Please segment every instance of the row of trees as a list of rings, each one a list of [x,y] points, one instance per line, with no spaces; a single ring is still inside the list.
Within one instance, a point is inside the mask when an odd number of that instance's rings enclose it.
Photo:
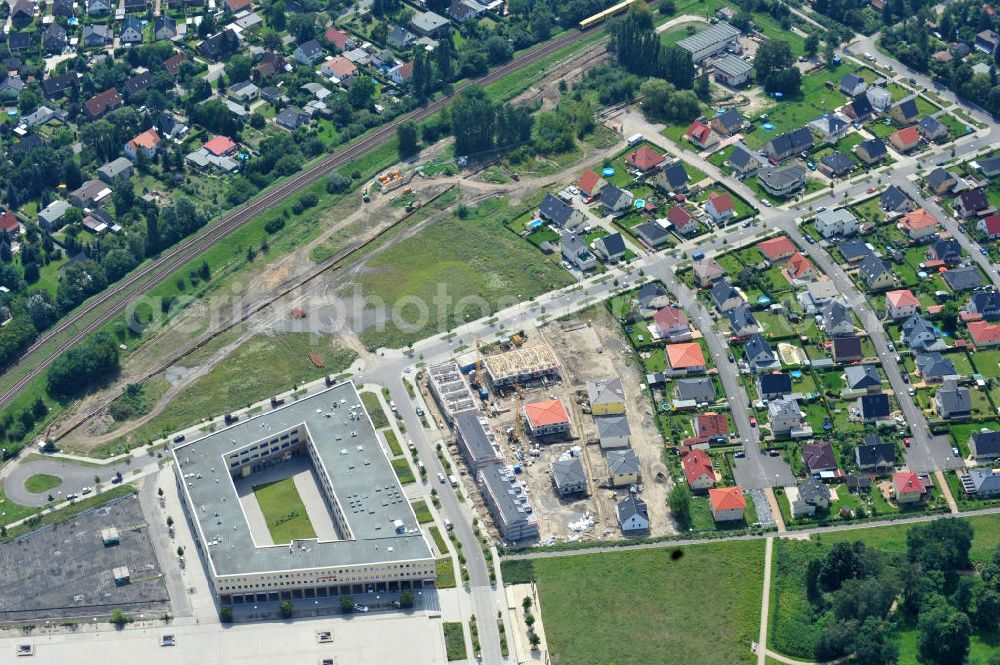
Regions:
[[[617,60],[628,72],[641,76],[652,76],[664,79],[679,89],[690,89],[693,85],[695,69],[690,53],[675,45],[664,46],[655,30],[652,15],[647,5],[642,3],[633,4],[630,10],[623,18],[613,21],[610,26],[612,44]]]

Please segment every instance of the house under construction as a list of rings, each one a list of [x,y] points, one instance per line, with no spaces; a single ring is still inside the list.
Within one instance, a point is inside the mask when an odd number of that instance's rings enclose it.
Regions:
[[[482,361],[487,379],[495,391],[502,393],[516,385],[524,386],[546,382],[559,378],[559,364],[553,351],[545,341],[540,340],[530,346],[524,346],[507,351],[484,356]]]
[[[453,423],[457,414],[467,411],[479,409],[480,402],[471,390],[461,372],[458,364],[454,359],[428,367],[428,382],[433,396],[439,408],[449,425]]]

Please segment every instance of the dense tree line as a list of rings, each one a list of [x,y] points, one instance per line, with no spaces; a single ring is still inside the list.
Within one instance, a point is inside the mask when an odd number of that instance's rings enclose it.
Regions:
[[[50,394],[59,398],[67,398],[82,394],[93,387],[99,385],[116,376],[120,368],[117,342],[107,332],[99,332],[85,340],[62,355],[50,368],[47,377],[47,389]]]
[[[457,155],[478,155],[499,148],[513,148],[530,140],[533,122],[528,107],[494,103],[490,100],[483,89],[477,86],[471,86],[464,90],[451,108],[450,118],[451,132],[455,138],[455,151]]]
[[[641,76],[652,76],[664,79],[679,89],[690,89],[693,84],[695,70],[690,53],[675,45],[664,46],[654,28],[652,15],[646,4],[635,4],[624,17],[611,23],[612,46],[618,61],[626,71]]]
[[[801,75],[795,64],[795,58],[788,43],[780,40],[768,40],[760,45],[754,57],[754,70],[757,81],[763,85],[765,92],[770,93],[778,92],[789,96],[798,94],[801,86]]]

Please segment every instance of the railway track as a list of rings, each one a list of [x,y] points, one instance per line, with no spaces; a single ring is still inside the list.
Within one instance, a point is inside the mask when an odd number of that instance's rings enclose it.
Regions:
[[[248,223],[264,210],[283,201],[337,169],[383,145],[392,138],[398,125],[408,120],[421,121],[440,110],[457,94],[470,85],[489,85],[587,36],[593,31],[593,27],[586,30],[570,31],[558,38],[536,47],[523,56],[502,65],[476,80],[457,86],[450,95],[443,96],[425,106],[398,117],[336,153],[325,158],[228,213],[217,222],[162,254],[160,258],[131,273],[113,287],[99,294],[37,339],[11,367],[15,367],[89,316],[112,301],[119,300],[47,355],[0,396],[0,407],[6,406],[32,381],[40,375],[63,353],[125,310],[131,298],[158,285],[176,270]]]

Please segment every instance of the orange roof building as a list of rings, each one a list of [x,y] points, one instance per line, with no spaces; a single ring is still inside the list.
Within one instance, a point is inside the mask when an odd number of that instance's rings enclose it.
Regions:
[[[349,60],[346,57],[338,55],[325,61],[321,67],[322,72],[328,76],[336,77],[340,82],[351,78],[357,72],[357,67]]]
[[[721,522],[738,520],[743,518],[743,512],[747,506],[742,490],[738,487],[727,487],[723,488],[713,488],[709,490],[710,509],[716,522]]]
[[[664,162],[666,158],[652,149],[648,146],[644,145],[626,156],[626,162],[641,171],[645,172],[653,169]]]
[[[906,152],[914,148],[919,143],[920,135],[918,126],[913,126],[904,128],[897,131],[891,135],[890,140],[894,147],[901,152]]]
[[[687,482],[692,489],[699,490],[705,490],[714,486],[716,479],[711,459],[705,451],[699,449],[695,449],[682,458],[682,464]]]
[[[6,232],[9,235],[17,235],[20,231],[20,223],[13,213],[9,211],[0,212],[0,231]]]
[[[898,472],[893,474],[893,487],[897,503],[909,503],[919,501],[926,491],[918,475],[914,472]]]
[[[919,239],[934,233],[939,227],[939,221],[929,212],[925,208],[920,208],[904,215],[898,223],[898,227],[908,235],[913,240]]]
[[[546,436],[554,434],[560,434],[569,432],[570,426],[569,416],[563,404],[559,399],[527,403],[523,406],[523,415],[530,431],[533,436]]]
[[[238,146],[233,140],[225,136],[216,136],[207,142],[203,146],[208,152],[217,157],[227,155],[234,151]]]
[[[973,341],[974,345],[978,348],[990,347],[1000,344],[1000,324],[992,324],[981,320],[979,321],[971,321],[967,324],[967,328]]]
[[[130,158],[135,159],[140,152],[144,153],[147,157],[151,157],[155,155],[161,140],[160,137],[155,129],[150,128],[131,139],[126,145],[125,152]]]
[[[705,359],[701,348],[699,344],[695,342],[687,342],[689,343],[671,344],[667,345],[666,350],[666,355],[668,368],[680,372],[696,372],[705,370]]]
[[[777,261],[791,257],[797,250],[789,238],[785,236],[780,236],[758,243],[757,247],[765,257],[769,261],[773,263]]]
[[[580,191],[584,196],[589,198],[594,196],[598,193],[599,189],[600,176],[595,172],[589,169],[584,171],[578,184],[578,187]]]
[[[693,422],[693,425],[696,437],[709,439],[728,436],[729,432],[729,424],[727,415],[723,413],[710,412],[702,414],[696,416]]]
[[[811,280],[816,277],[816,270],[814,266],[808,258],[799,252],[795,252],[789,259],[786,265],[787,272],[789,277],[795,280]]]

